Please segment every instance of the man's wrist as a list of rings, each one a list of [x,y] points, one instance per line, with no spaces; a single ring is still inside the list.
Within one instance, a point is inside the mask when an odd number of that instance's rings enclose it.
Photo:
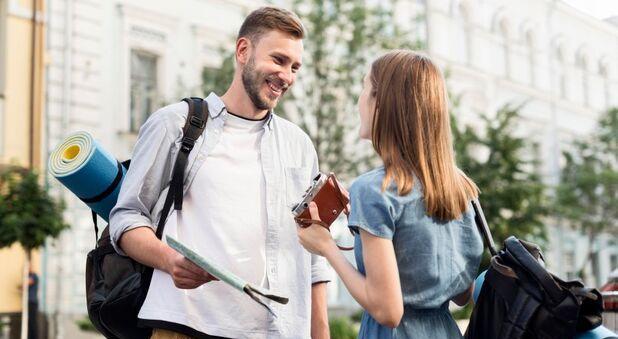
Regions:
[[[178,253],[173,249],[165,243],[161,241],[160,243],[161,249],[161,253],[163,254],[161,262],[161,267],[157,268],[171,275],[171,271],[173,266],[174,260],[176,257]]]

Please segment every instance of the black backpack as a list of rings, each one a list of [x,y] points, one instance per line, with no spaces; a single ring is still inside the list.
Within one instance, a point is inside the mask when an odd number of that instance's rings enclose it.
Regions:
[[[505,240],[503,249],[497,252],[480,205],[475,201],[473,205],[476,214],[475,219],[485,244],[492,255],[490,267],[487,271],[465,335],[466,339],[487,339],[494,338],[507,339],[556,338],[571,339],[579,332],[587,331],[601,325],[603,308],[602,298],[598,290],[584,287],[581,281],[565,281],[548,272],[540,263],[539,259],[544,260],[538,245],[511,237]]]
[[[151,334],[151,329],[138,327],[138,313],[145,299],[152,277],[153,269],[137,262],[129,257],[120,255],[116,253],[110,241],[108,225],[103,231],[94,248],[87,256],[86,269],[86,286],[88,315],[94,325],[106,338],[123,339],[134,339],[149,338]],[[197,140],[204,130],[208,116],[208,110],[207,103],[200,98],[184,98],[190,108],[183,131],[182,144],[174,165],[170,185],[157,227],[156,234],[157,238],[161,239],[168,214],[173,203],[176,210],[182,210],[184,172],[187,164],[188,156]],[[119,175],[105,192],[111,193],[121,181],[123,169],[119,168]],[[93,217],[96,239],[98,235],[96,216],[93,211]],[[130,160],[121,164],[128,168]],[[101,194],[98,198],[103,199],[107,195]]]

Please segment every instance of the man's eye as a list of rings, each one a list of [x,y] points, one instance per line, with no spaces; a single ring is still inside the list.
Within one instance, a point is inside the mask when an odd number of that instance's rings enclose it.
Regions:
[[[276,63],[280,65],[282,64],[282,59],[278,57],[275,57],[273,58],[275,62]]]

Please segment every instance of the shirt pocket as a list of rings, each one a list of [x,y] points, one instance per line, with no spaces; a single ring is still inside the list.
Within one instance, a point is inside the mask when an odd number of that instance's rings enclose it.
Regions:
[[[291,208],[296,204],[301,201],[302,197],[306,190],[310,187],[311,181],[311,169],[303,167],[286,167],[285,169],[286,195],[286,202],[287,206]]]

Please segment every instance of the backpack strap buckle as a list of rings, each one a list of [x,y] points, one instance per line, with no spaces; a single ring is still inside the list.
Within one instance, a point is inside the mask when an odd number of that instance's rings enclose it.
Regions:
[[[181,143],[181,151],[188,153],[192,150],[195,144],[195,140],[191,138],[187,137],[183,137]]]
[[[205,120],[201,118],[194,115],[190,117],[190,123],[191,125],[200,129],[204,128],[205,124],[206,124]]]

